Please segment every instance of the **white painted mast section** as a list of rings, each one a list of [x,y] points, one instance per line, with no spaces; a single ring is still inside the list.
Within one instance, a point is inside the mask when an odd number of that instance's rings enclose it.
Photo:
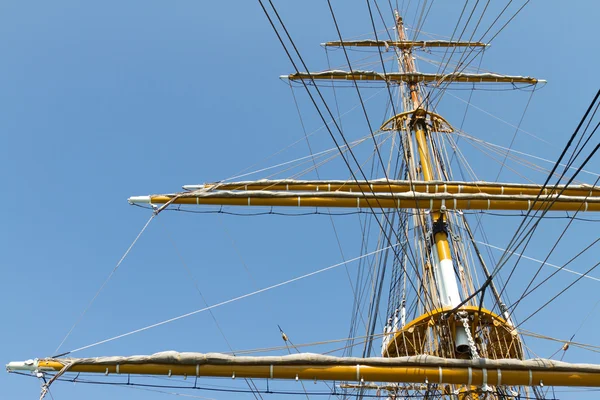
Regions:
[[[434,257],[434,273],[442,307],[454,308],[460,305],[462,301],[459,291],[457,280],[455,275],[453,262],[452,258],[440,260],[436,246],[432,245],[432,253]],[[455,347],[458,353],[466,353],[470,349],[467,334],[463,326],[457,324],[455,331]]]
[[[436,277],[436,282],[439,294],[440,302],[443,307],[450,307],[454,308],[462,302],[459,292],[457,281],[454,272],[454,268],[452,259],[448,259],[440,260],[439,257],[436,246],[432,246],[432,251],[434,258],[434,273]]]

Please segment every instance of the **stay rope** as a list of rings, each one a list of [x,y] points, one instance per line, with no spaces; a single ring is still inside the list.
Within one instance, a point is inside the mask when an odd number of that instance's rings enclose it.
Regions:
[[[150,217],[141,230],[127,249],[103,283],[98,290],[94,296],[80,315],[58,346],[54,352],[56,355],[60,349],[65,342],[78,324],[97,298],[121,265],[141,236],[147,228],[151,222],[158,213],[152,213],[151,217]]]
[[[93,347],[141,332],[160,326],[203,312],[228,304],[280,287],[318,274],[364,258],[384,251],[400,245],[401,244],[397,243],[362,255],[309,273],[260,289],[225,301],[184,314],[165,320],[137,329],[106,339],[84,346],[74,349],[66,354],[69,354]]]

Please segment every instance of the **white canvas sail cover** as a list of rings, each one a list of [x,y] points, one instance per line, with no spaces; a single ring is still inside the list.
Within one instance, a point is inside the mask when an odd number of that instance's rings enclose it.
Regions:
[[[587,372],[600,373],[600,365],[590,364],[572,364],[554,360],[538,358],[528,360],[506,359],[486,359],[482,358],[473,360],[449,359],[426,355],[390,358],[378,357],[369,358],[347,357],[340,357],[310,353],[306,353],[278,356],[236,356],[220,353],[205,353],[167,351],[149,355],[115,356],[88,358],[72,358],[46,359],[60,362],[66,365],[85,364],[94,365],[137,364],[219,365],[306,365],[317,366],[346,365],[351,366],[362,365],[366,366],[415,367],[420,366],[427,367],[504,369]],[[10,363],[6,368],[11,369]]]

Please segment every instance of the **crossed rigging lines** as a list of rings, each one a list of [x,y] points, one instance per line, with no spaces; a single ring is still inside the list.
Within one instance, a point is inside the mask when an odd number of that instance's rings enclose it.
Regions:
[[[507,26],[509,22],[513,20],[518,13],[526,6],[529,1],[527,1],[522,5],[512,17],[502,26],[498,32],[492,36],[492,40]],[[570,168],[572,167],[572,163],[577,157],[581,152],[584,146],[588,143],[591,138],[591,134],[581,147],[582,148],[579,148],[577,153],[574,158],[572,156],[572,158],[568,164],[567,168],[565,170]],[[498,264],[495,268],[491,276],[490,275],[490,279],[494,277],[499,271],[504,264],[502,263],[505,262],[503,258],[501,258]],[[488,30],[484,33],[482,37],[483,37],[490,31],[494,24],[498,21],[500,17],[506,10],[512,1],[510,1],[500,14],[494,21]],[[524,227],[520,226],[518,230],[513,239],[513,240],[517,239],[519,239],[523,232],[519,230],[527,229],[527,228],[529,224],[525,224]],[[373,17],[371,11],[370,4],[367,0],[367,4],[369,5],[369,10],[373,27],[373,29],[376,35],[376,39],[378,39],[377,36],[374,22]],[[593,151],[584,162],[580,168],[579,168],[577,174],[581,170],[593,155],[596,151]],[[476,27],[471,36],[472,38],[474,35],[476,30],[480,23],[484,13],[487,8],[487,4],[482,13]],[[530,211],[526,217],[525,220],[534,220],[537,215],[535,215],[539,212],[537,210],[533,215],[529,215]],[[478,5],[476,5],[471,12],[471,14],[466,24],[465,23],[465,28],[463,28],[463,32],[461,32],[461,36],[463,35],[467,25],[468,25],[468,22],[472,16],[477,6]],[[537,227],[537,225],[539,222],[535,224],[534,223],[533,229],[530,229],[527,233],[526,237],[530,237],[530,235],[534,232]],[[350,65],[350,61],[343,45],[342,44],[343,51],[344,49],[344,54],[348,63],[348,65],[352,73],[352,68]],[[490,280],[486,281],[482,287],[482,291],[481,295],[483,296],[483,293],[488,285],[489,285],[489,281]],[[385,64],[381,55],[381,51],[380,52],[379,50],[380,60],[385,72]],[[557,166],[555,166],[548,179],[545,183],[544,185],[545,187],[548,183],[549,178],[554,174],[556,167]],[[361,101],[361,106],[362,104],[362,100],[360,94],[360,92],[357,85],[355,83],[355,90],[356,88],[358,94]],[[370,129],[372,130],[371,127],[370,123],[368,119],[368,116],[364,110],[364,105],[363,107],[363,111],[365,112],[365,116]],[[516,308],[523,296],[513,304],[513,308]],[[389,85],[386,85],[392,101],[391,103],[393,108],[393,98],[391,95],[391,91],[390,93],[389,90]],[[505,284],[502,290],[503,292],[506,288],[506,284],[510,281],[510,275],[508,280]],[[336,27],[341,41],[341,35],[339,31],[339,27],[337,27],[337,23],[336,22]],[[334,18],[335,21],[335,16],[333,15],[333,11],[331,8],[331,4],[329,3],[333,18]],[[576,174],[569,180],[569,184],[573,180],[576,175]],[[465,66],[463,69],[470,63],[470,61],[468,62],[464,62]],[[562,160],[562,155],[561,158],[558,160],[557,165],[559,165],[561,160]],[[547,211],[547,210],[541,212],[543,217]],[[529,292],[527,294],[528,287],[525,291],[524,295],[526,296]],[[520,126],[516,126],[516,131],[518,131]],[[379,156],[380,160],[383,166],[383,164],[380,154]],[[345,161],[350,169],[347,159],[345,160]],[[524,239],[519,242],[519,245],[524,242],[522,241],[526,239]],[[537,275],[537,272],[536,274],[532,280],[533,283],[533,281]],[[513,268],[514,271],[514,269],[518,263],[518,261]],[[430,100],[432,100],[436,99],[435,96]],[[578,145],[580,144],[582,139],[580,139]],[[309,91],[309,89],[305,86],[306,90]],[[464,58],[468,58],[469,54]],[[524,321],[522,322],[524,322],[531,317],[531,316]],[[283,27],[283,23],[279,20],[282,25]],[[290,39],[288,35],[288,37],[291,42],[291,37]],[[304,65],[307,70],[309,69]],[[327,107],[326,103],[324,107]],[[357,179],[356,178],[353,173],[354,178]],[[398,237],[397,233],[395,237]],[[528,239],[527,242],[528,243],[530,239]],[[512,244],[513,241],[511,241],[511,246]],[[285,48],[285,44],[281,43],[283,44]],[[446,66],[446,68],[448,64],[447,62]],[[564,175],[564,170],[563,172],[563,177]],[[559,295],[563,293],[562,291]],[[554,298],[550,300],[551,302]],[[461,63],[459,63],[460,67]],[[317,107],[315,103],[315,107]],[[591,133],[593,134],[595,131]],[[509,151],[511,150],[509,147]],[[535,287],[539,287],[539,285]],[[276,30],[275,26],[274,29]],[[354,160],[356,161],[355,157]],[[438,96],[440,96],[439,93]],[[284,28],[285,30],[285,25]],[[289,52],[288,55],[289,57]],[[300,58],[299,54],[298,55]],[[291,56],[290,59],[291,61]],[[324,101],[322,98],[321,99]],[[331,130],[330,133],[331,135]],[[343,138],[343,133],[342,136]],[[364,172],[363,175],[364,177]],[[535,217],[533,218],[530,217]],[[381,228],[381,223],[380,226]],[[539,268],[538,271],[539,273]]]
[[[559,167],[562,160],[567,154],[573,142],[577,139],[577,143],[571,151],[571,155],[552,189],[556,191],[556,186],[561,182],[596,132],[600,126],[600,119],[596,124],[591,132],[588,131],[600,106],[600,89],[596,94],[560,156],[544,184],[544,188],[548,185],[554,173]],[[532,212],[528,212],[519,226],[496,267],[498,271],[507,263],[509,251],[517,251],[524,242],[521,254],[525,251],[531,239],[541,220],[540,218],[532,224],[533,219],[527,217],[531,215],[537,216],[539,212],[542,217],[548,212],[548,208]],[[528,290],[536,279],[544,265],[570,226],[570,222],[563,230],[545,259],[538,269],[520,298],[514,303],[512,313],[523,298],[549,279],[549,277],[529,292]],[[566,183],[570,184],[592,158],[600,147],[600,141],[591,151]],[[583,277],[579,277],[572,283],[527,317],[521,324],[531,318]],[[520,256],[512,269],[503,291],[520,261]],[[586,275],[599,265],[596,264],[583,275]],[[600,239],[598,239],[581,252],[586,251]],[[580,130],[585,125],[583,132],[579,135]],[[595,181],[597,185],[600,177]]]
[[[399,238],[399,234],[398,233],[394,231],[392,223],[388,218],[387,220],[387,214],[384,214],[385,221],[390,227],[391,231],[387,238],[389,243],[391,244],[390,235],[394,235],[396,238],[397,239]],[[345,145],[349,152],[353,157],[355,162],[356,162],[361,173],[366,178],[365,174],[364,173],[361,169],[361,167],[357,160],[356,159],[352,154],[352,152],[351,148],[344,137],[343,136],[342,131],[340,126],[339,130],[341,135],[344,140]],[[571,168],[574,161],[581,152],[581,151],[586,145],[589,141],[591,139],[591,135],[596,131],[594,130],[587,140],[585,140],[583,144],[579,149],[579,150],[572,160],[569,162],[568,167],[569,168]],[[361,107],[362,105],[365,115],[365,117],[369,126],[370,131],[372,132],[372,130],[369,122],[368,121],[368,115],[366,114],[366,110],[364,110],[364,105],[361,95],[360,97],[360,92],[357,86],[356,88],[357,92],[359,96],[361,103]],[[388,91],[390,95],[390,101],[392,108],[394,107],[393,98],[393,97],[389,88],[389,85],[387,85]],[[577,172],[573,177],[572,180],[574,177],[581,169],[593,154],[597,148],[596,148],[592,154],[590,154],[590,155],[583,165],[579,168]],[[381,163],[383,169],[385,172],[385,166],[383,165],[383,161],[380,154],[378,154],[378,157]],[[346,163],[347,164],[350,171],[356,180],[356,178],[350,167],[350,165],[346,159],[345,160],[344,160]],[[375,26],[372,14],[371,15],[371,20],[373,24],[373,28],[375,32]],[[531,219],[534,218],[538,218],[534,215],[532,216],[528,216],[526,217]],[[380,51],[380,56],[382,65],[384,65],[383,58],[381,57],[381,53]],[[583,139],[581,137],[577,145],[578,146],[580,145]],[[341,146],[338,146],[338,149],[342,155],[343,158],[343,152],[340,150]],[[381,229],[383,229],[382,223],[378,220],[378,222],[380,226]],[[519,299],[515,304],[514,306],[516,307],[521,299]],[[332,134],[332,137],[337,146],[338,144]],[[426,15],[425,13],[425,18],[426,18],[429,12],[429,10],[428,8]],[[373,213],[375,216],[375,218],[377,218],[377,214],[373,211]],[[321,99],[325,104],[325,101],[322,97]],[[376,149],[378,149],[377,144],[377,142],[374,143],[376,143]],[[370,6],[370,4],[367,0],[367,4]],[[330,131],[330,135],[332,133],[328,128],[328,131]],[[373,135],[373,140],[375,141],[375,139]],[[559,294],[559,295],[563,293],[564,291],[560,293]],[[348,59],[348,63],[350,64],[350,62]],[[332,113],[328,110],[329,113],[331,114]],[[568,168],[565,168],[565,172],[567,169]],[[332,16],[333,14],[333,9],[332,11]],[[431,4],[428,6],[431,7]],[[300,56],[299,54],[298,52],[298,56]],[[564,173],[563,171],[563,175],[564,177]],[[376,1],[375,4],[377,5]],[[325,106],[327,107],[326,103]],[[568,289],[567,287],[565,290]],[[504,28],[503,26],[502,30]],[[494,38],[496,36],[495,34]],[[535,289],[536,288],[532,289],[535,290]],[[338,32],[339,34],[339,29]],[[287,35],[287,30],[286,33]],[[308,87],[307,90],[308,92]],[[316,108],[316,103],[315,106]],[[550,300],[551,301],[554,299]],[[370,11],[370,7],[369,8]]]
[[[333,132],[327,124],[327,121],[316,100],[306,83],[302,79],[302,84],[310,98],[312,103],[326,127],[329,134],[337,148],[340,149],[340,145]],[[267,17],[296,72],[300,71],[284,41],[263,3],[262,0],[258,0],[264,12]],[[347,145],[347,141],[333,114],[319,89],[315,86],[316,91],[318,96],[326,110],[327,113],[333,121],[333,124],[345,144]],[[278,20],[282,27],[298,58],[306,70],[308,69],[286,28],[271,0],[268,1]],[[376,214],[374,218],[380,229],[388,244],[393,245],[392,238],[388,235],[384,226]],[[340,150],[340,154],[354,180],[359,181],[349,161]],[[357,165],[358,169],[364,180],[368,179],[354,153],[349,151],[352,160]],[[386,223],[398,242],[400,242],[398,233],[393,228],[387,215],[384,215]],[[416,272],[420,284],[422,284],[416,264],[416,260],[412,254],[411,255],[414,261],[411,263]],[[397,249],[392,249],[395,258],[400,261],[400,257]],[[418,291],[414,284],[411,280],[411,284],[416,292]],[[412,250],[408,246],[408,250],[412,253]],[[433,300],[431,299],[433,305]]]
[[[259,1],[273,28],[292,63],[296,71],[299,72],[298,68],[297,68],[293,58],[287,48],[275,25],[269,15],[263,3],[259,0]],[[288,39],[292,45],[295,51],[297,56],[306,70],[308,69],[292,40],[288,32],[272,2],[270,0],[269,3],[282,27],[286,34]],[[370,132],[372,132],[372,128],[369,119],[368,115],[364,106],[358,85],[354,81],[354,85],[358,95]],[[322,119],[326,123],[325,119],[309,89],[306,83],[303,80],[302,82],[314,105]],[[329,8],[341,42],[342,39],[341,34],[335,16],[333,9],[330,2],[328,1]],[[478,1],[471,11],[471,13],[467,20],[464,26],[460,35],[461,37],[465,32],[470,20],[475,12],[477,8]],[[507,5],[498,16],[494,21],[488,30],[484,33],[482,37],[484,37],[492,28],[506,10],[512,1],[507,4]],[[386,217],[386,222],[390,227],[390,235],[385,235],[389,243],[391,243],[390,236],[392,233],[398,239],[398,235],[390,224],[390,222],[386,215],[384,214]],[[476,31],[480,24],[487,9],[488,2],[485,7],[481,14],[473,32],[471,36],[472,38],[474,36]],[[492,38],[492,39],[496,37],[506,26],[523,8],[528,2],[526,2],[509,20]],[[377,39],[377,32],[374,21],[369,0],[367,3],[371,20],[373,26],[373,30]],[[353,160],[357,165],[360,172],[366,181],[366,176],[364,173],[352,151],[350,150],[349,152]],[[334,120],[335,120],[325,101],[318,88],[316,88],[317,92],[327,111]],[[352,175],[355,180],[357,179],[355,174],[352,169],[348,160],[340,151],[341,154]],[[344,52],[348,66],[352,73],[352,69],[349,57],[343,44],[342,43],[342,48]],[[336,123],[335,125],[343,141],[346,142],[346,140],[342,131]],[[330,129],[328,129],[330,135],[339,150],[338,142]],[[394,108],[393,98],[388,84],[387,86],[392,108]],[[385,171],[382,158],[376,145],[376,151],[380,162]],[[379,54],[381,63],[385,72],[385,64],[383,58],[381,54],[381,50],[379,48]],[[383,226],[375,214],[374,215],[376,220],[379,225],[381,230],[384,230]],[[470,62],[464,62],[460,61],[462,62],[457,65],[464,65],[463,69],[467,67]],[[415,262],[414,255],[412,255],[412,263],[414,269],[415,267]],[[395,257],[398,262],[402,262],[399,259],[398,254],[394,252]],[[444,69],[448,66],[450,60],[451,54],[446,65]],[[468,58],[469,54],[463,55],[464,58]],[[430,9],[428,9],[425,15],[427,15]],[[459,23],[455,29],[458,29]],[[314,81],[311,78],[311,80],[314,85]],[[426,102],[429,95],[428,95],[425,100]],[[418,270],[417,275],[419,278]],[[439,97],[439,92],[437,92]],[[464,14],[464,8],[463,11]],[[461,16],[462,19],[462,13]],[[441,63],[440,66],[441,69]]]

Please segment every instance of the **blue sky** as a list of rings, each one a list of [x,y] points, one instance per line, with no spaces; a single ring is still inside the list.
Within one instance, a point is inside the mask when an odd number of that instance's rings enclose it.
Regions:
[[[289,86],[277,77],[293,71],[257,2],[144,1],[56,2],[5,1],[0,7],[0,83],[1,175],[4,188],[0,253],[3,328],[0,332],[0,359],[4,362],[51,355],[149,217],[149,212],[129,206],[125,200],[132,195],[177,191],[184,184],[212,182],[309,154],[304,142],[287,148],[304,137]],[[211,305],[342,261],[328,217],[242,217],[172,213],[158,216],[62,347],[70,350],[203,307],[202,295]],[[534,94],[521,127],[552,144],[518,135],[513,148],[549,159],[556,158],[597,89],[598,46],[594,29],[600,5],[593,2],[532,1],[495,41],[484,57],[482,67],[498,72],[547,78],[549,84]],[[321,276],[217,309],[214,314],[226,336],[227,343],[207,313],[81,352],[80,356],[151,353],[164,350],[221,351],[255,348],[283,345],[276,325],[280,324],[296,344],[345,337],[352,299],[343,267]],[[295,2],[275,2],[310,68],[327,69],[327,58],[319,43],[338,39],[324,1]],[[597,282],[586,281],[570,292],[550,312],[532,320],[526,329],[568,338],[591,310],[591,317],[578,334],[579,341],[597,344]],[[529,93],[475,93],[473,103],[513,124],[518,124]],[[117,388],[61,383],[53,387],[54,398],[164,398],[168,395]],[[472,109],[463,130],[507,147],[515,129]],[[345,2],[333,1],[344,37],[372,33],[364,1],[352,8]],[[459,11],[449,1],[436,3],[422,30],[449,36]],[[40,387],[34,379],[1,374],[0,393],[3,398],[36,398]],[[346,258],[358,256],[357,219],[336,217]],[[551,260],[557,264],[568,260],[569,252],[598,237],[591,225],[582,225]],[[495,218],[488,232],[492,245],[504,246],[516,223]],[[460,124],[465,105],[448,95],[439,110],[455,125]],[[322,125],[301,90],[295,91],[309,133]],[[474,164],[484,178],[494,179],[499,169],[474,151]],[[573,277],[567,274],[532,299],[531,311]],[[355,139],[367,134],[361,115],[345,119],[349,137]],[[349,175],[340,163],[323,169],[324,177],[345,179]],[[314,151],[332,148],[331,139],[322,130],[314,136]],[[573,351],[565,360],[600,362],[596,354]],[[374,119],[383,118],[381,93],[368,103]],[[548,246],[543,235],[528,255],[542,259]],[[340,101],[342,112],[357,104],[354,93],[341,90],[348,98]],[[531,347],[548,357],[557,346],[534,342]],[[192,393],[212,398],[228,398],[228,393]],[[593,256],[573,268],[583,272]],[[333,65],[342,63],[339,53],[331,55]],[[587,169],[600,171],[597,159]],[[518,179],[506,171],[502,180]],[[357,272],[351,264],[347,272],[353,277]],[[466,99],[466,92],[455,91],[455,95]]]

